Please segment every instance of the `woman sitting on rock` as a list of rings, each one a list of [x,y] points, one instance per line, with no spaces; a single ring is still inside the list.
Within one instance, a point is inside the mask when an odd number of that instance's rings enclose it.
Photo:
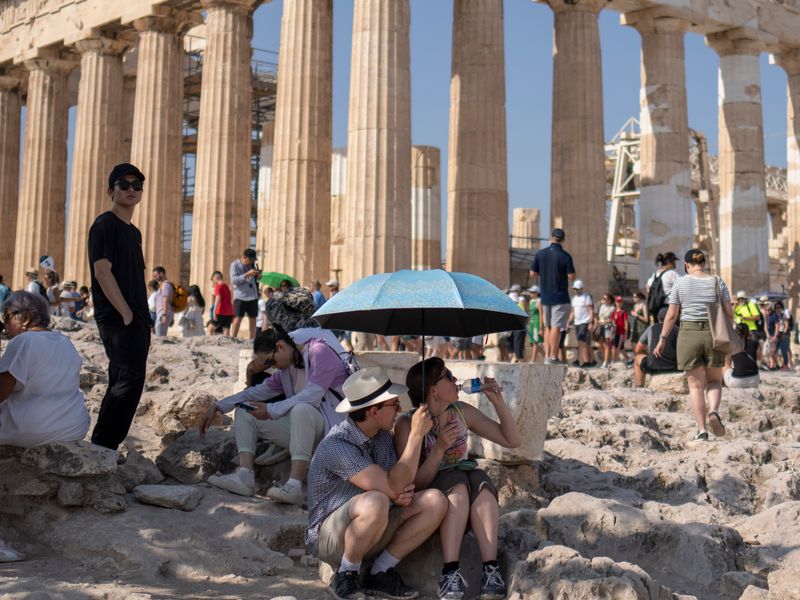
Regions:
[[[57,332],[48,330],[50,320],[48,303],[43,296],[22,291],[11,293],[2,311],[2,328],[10,340],[0,360],[0,445],[32,447],[55,442],[82,440],[90,427],[90,420],[79,385],[82,359],[68,338]]]
[[[458,400],[459,388],[454,377],[441,358],[435,357],[416,364],[409,370],[406,381],[412,403],[416,407],[426,404],[435,425],[424,439],[419,468],[414,482],[417,490],[432,488],[441,490],[448,497],[449,511],[440,528],[444,567],[439,581],[438,598],[453,600],[464,598],[465,582],[459,570],[459,555],[462,539],[469,523],[477,542],[483,563],[481,598],[486,600],[506,598],[506,587],[498,567],[497,556],[499,510],[496,489],[489,476],[468,458],[469,431],[504,447],[515,448],[521,443],[517,425],[504,400],[501,389],[493,378],[485,378],[483,391],[499,417],[499,424],[474,407]],[[401,455],[409,438],[411,418],[410,413],[397,418],[394,429],[396,452]]]
[[[680,328],[677,343],[677,357],[678,369],[686,372],[688,383],[691,407],[695,417],[698,429],[695,440],[709,440],[706,425],[707,419],[715,436],[725,436],[725,428],[717,411],[721,403],[722,368],[725,361],[725,353],[713,349],[712,337],[708,315],[708,306],[717,302],[718,295],[725,313],[729,319],[733,319],[730,292],[722,279],[705,272],[706,259],[702,249],[693,249],[686,252],[684,266],[687,276],[677,279],[669,294],[669,307],[659,342],[654,351],[655,356],[660,357],[665,349],[667,337],[680,318]]]
[[[736,354],[726,357],[723,379],[726,387],[739,389],[758,388],[760,381],[758,364],[762,359],[758,341],[751,336],[749,328],[746,323],[738,323],[736,327],[736,331],[743,341],[744,350]]]
[[[266,497],[278,502],[300,505],[304,500],[302,487],[315,446],[330,429],[345,417],[334,410],[342,397],[341,386],[349,375],[342,359],[331,345],[322,339],[326,331],[317,329],[320,333],[320,339],[312,337],[296,337],[310,329],[299,330],[290,335],[278,324],[258,335],[254,341],[255,361],[261,363],[261,371],[273,366],[279,369],[262,383],[221,400],[206,413],[201,421],[200,430],[202,436],[211,424],[217,411],[225,413],[235,409],[234,429],[239,455],[239,467],[233,474],[209,476],[208,483],[240,495],[251,496],[256,492],[254,470],[256,445],[260,437],[288,449],[292,460],[290,478],[282,487],[270,487]],[[270,457],[259,464],[271,464],[275,460]]]

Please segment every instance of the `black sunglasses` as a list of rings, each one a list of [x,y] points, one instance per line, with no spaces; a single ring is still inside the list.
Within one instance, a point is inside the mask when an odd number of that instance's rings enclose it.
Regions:
[[[135,191],[143,191],[143,182],[140,180],[131,181],[124,179],[120,179],[115,182],[115,185],[122,191],[126,191],[131,188]]]
[[[443,379],[447,379],[451,382],[455,382],[457,379],[452,373],[450,370],[446,370],[434,383],[434,385]]]

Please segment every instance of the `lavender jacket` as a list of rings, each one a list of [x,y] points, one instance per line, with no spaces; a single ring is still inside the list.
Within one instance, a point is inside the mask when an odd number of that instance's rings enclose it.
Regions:
[[[292,408],[300,403],[310,403],[321,412],[325,426],[325,434],[335,425],[344,420],[347,415],[334,412],[339,400],[333,390],[343,398],[342,385],[348,377],[348,373],[341,359],[333,349],[322,340],[312,338],[305,343],[302,353],[307,373],[306,385],[299,391],[294,390],[289,371],[295,367],[279,370],[261,384],[247,389],[218,401],[217,405],[220,411],[228,412],[234,409],[236,404],[243,402],[264,402],[281,394],[285,395],[286,399],[268,404],[268,411],[271,419],[278,419],[288,415]]]

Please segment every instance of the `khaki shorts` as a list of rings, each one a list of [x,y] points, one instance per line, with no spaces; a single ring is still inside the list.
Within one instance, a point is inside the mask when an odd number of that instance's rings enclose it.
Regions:
[[[569,315],[571,311],[571,304],[566,304],[546,305],[542,303],[542,325],[545,327],[557,327],[565,331],[569,319]]]
[[[318,558],[338,570],[344,551],[344,544],[345,532],[352,519],[349,513],[350,505],[358,497],[356,496],[338,508],[325,519],[320,527],[318,535]],[[402,507],[392,506],[389,511],[388,522],[386,529],[380,539],[367,553],[364,558],[369,559],[374,558],[386,548],[400,527],[403,523]]]
[[[720,368],[724,366],[725,357],[724,353],[713,349],[710,326],[707,321],[681,321],[677,342],[677,366],[680,371],[687,371],[699,367]]]

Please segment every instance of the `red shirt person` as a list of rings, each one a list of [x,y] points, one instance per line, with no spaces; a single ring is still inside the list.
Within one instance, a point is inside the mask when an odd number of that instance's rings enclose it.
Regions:
[[[234,313],[230,289],[223,279],[222,272],[216,271],[212,275],[211,280],[213,284],[212,298],[213,310],[212,319],[207,326],[207,334],[212,335],[216,333],[220,333],[224,335],[229,335],[232,320]]]

